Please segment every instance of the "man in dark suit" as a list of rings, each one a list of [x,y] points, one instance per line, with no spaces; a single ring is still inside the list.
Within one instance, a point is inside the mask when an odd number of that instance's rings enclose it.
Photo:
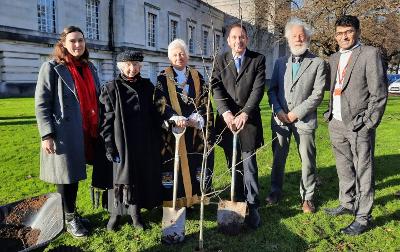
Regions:
[[[339,207],[324,210],[329,214],[335,216],[348,213],[354,214],[355,219],[348,227],[341,229],[342,233],[353,235],[361,234],[369,228],[372,217],[371,215],[374,197],[374,155],[375,131],[384,113],[387,99],[387,83],[380,52],[377,48],[361,45],[359,41],[360,31],[360,23],[356,16],[343,16],[337,20],[335,25],[336,29],[335,38],[339,46],[340,50],[329,58],[331,80],[329,109],[324,116],[329,122],[329,130],[332,146],[336,159],[336,166],[339,179]]]
[[[229,167],[231,167],[232,151],[232,131],[240,130],[239,136],[238,153],[237,161],[243,159],[243,163],[236,166],[238,172],[236,178],[236,200],[241,201],[246,200],[249,207],[249,214],[247,217],[246,222],[250,227],[255,229],[260,226],[260,217],[258,212],[259,202],[258,196],[259,192],[258,183],[258,170],[255,153],[257,148],[263,145],[263,135],[260,111],[259,105],[263,96],[265,87],[265,57],[261,54],[251,51],[247,49],[248,39],[246,28],[239,23],[231,24],[227,29],[227,41],[231,50],[217,57],[215,61],[215,66],[213,72],[213,89],[214,99],[217,105],[218,114],[215,127],[217,134],[221,136],[220,144],[224,150]]]

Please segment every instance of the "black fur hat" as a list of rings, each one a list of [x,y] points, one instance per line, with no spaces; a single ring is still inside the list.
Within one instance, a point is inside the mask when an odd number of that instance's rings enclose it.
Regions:
[[[138,51],[127,50],[127,51],[122,52],[118,54],[116,59],[118,63],[119,62],[134,61],[136,61],[143,62],[143,56],[142,52]]]

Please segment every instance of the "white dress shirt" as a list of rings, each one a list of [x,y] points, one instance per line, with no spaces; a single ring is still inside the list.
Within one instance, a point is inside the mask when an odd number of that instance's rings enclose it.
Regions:
[[[342,89],[342,87],[345,76],[341,76],[346,72],[345,70],[348,66],[352,53],[353,52],[351,51],[361,45],[358,43],[350,49],[347,50],[341,49],[338,51],[341,53],[337,70],[336,76],[335,89]],[[333,94],[333,104],[332,110],[333,118],[337,120],[342,121],[341,108],[341,95],[335,95],[335,91]],[[341,81],[342,83],[339,82]]]

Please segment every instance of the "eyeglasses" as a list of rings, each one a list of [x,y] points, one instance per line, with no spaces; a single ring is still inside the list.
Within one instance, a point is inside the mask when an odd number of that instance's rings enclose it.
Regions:
[[[348,30],[347,30],[343,32],[337,32],[335,33],[335,37],[340,38],[342,38],[345,34],[346,36],[347,37],[355,33],[355,30],[354,29],[350,29]]]

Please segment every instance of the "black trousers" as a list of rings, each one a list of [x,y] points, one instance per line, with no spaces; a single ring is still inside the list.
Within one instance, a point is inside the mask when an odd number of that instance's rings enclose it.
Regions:
[[[247,152],[242,152],[240,147],[240,143],[238,141],[237,146],[237,155],[236,159],[238,164],[237,163],[236,168],[235,191],[236,201],[246,201],[252,207],[259,207],[259,200],[258,196],[259,194],[258,171],[258,166],[257,166],[255,150]],[[229,143],[233,141],[225,141],[225,144],[222,146],[224,151],[227,163],[229,168],[233,167],[232,166],[233,144]]]
[[[77,194],[78,188],[78,181],[77,183],[67,184],[57,184],[57,192],[61,194],[64,211],[66,213],[72,213],[75,211]]]

